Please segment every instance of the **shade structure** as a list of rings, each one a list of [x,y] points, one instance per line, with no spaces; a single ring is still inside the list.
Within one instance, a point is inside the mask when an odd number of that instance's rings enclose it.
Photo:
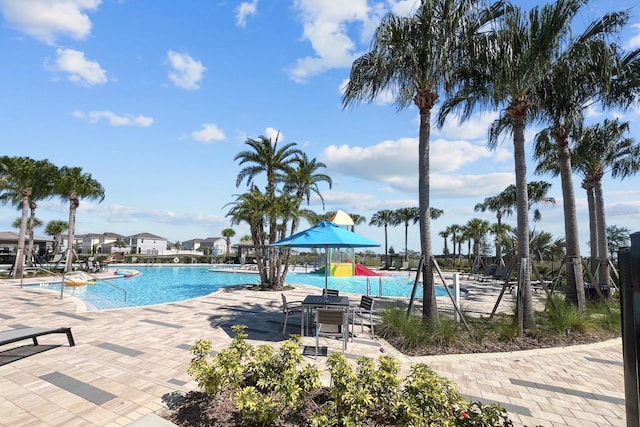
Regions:
[[[281,247],[316,248],[325,248],[325,252],[330,248],[380,247],[380,244],[343,228],[332,222],[325,220],[308,229],[271,244],[272,246]],[[327,288],[328,282],[328,253],[325,257],[325,288]]]

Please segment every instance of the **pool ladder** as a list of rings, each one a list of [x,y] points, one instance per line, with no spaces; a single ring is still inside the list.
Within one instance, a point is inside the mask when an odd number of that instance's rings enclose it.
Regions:
[[[367,276],[366,281],[366,294],[367,296],[371,296],[371,281],[369,276]],[[378,292],[377,296],[380,297],[382,296],[382,278],[378,276]]]

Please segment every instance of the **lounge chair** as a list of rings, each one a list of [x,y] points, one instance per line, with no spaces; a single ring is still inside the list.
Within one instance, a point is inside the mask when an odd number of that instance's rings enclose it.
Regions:
[[[486,267],[483,274],[479,279],[481,281],[489,280],[493,280],[496,271],[498,266],[494,264],[493,264]]]
[[[340,338],[343,342],[342,347],[343,351],[346,350],[349,332],[348,327],[348,316],[346,311],[342,309],[332,309],[318,308],[316,312],[316,337],[315,356],[317,360],[319,345],[319,337],[322,336],[327,337]]]
[[[403,261],[401,266],[396,269],[399,270],[405,270],[403,271],[409,270],[409,261]]]
[[[71,332],[71,328],[67,327],[55,328],[26,327],[28,328],[22,328],[4,331],[0,331],[0,346],[24,340],[31,339],[33,340],[33,346],[38,345],[37,337],[51,334],[62,333],[66,334],[70,346],[75,346],[75,342]]]
[[[471,279],[473,277],[474,279],[477,278],[480,272],[481,265],[479,264],[474,264],[471,269],[470,271],[467,275],[467,280]]]

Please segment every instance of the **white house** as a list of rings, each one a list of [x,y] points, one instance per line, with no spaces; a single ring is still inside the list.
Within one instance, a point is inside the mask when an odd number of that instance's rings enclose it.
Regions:
[[[140,233],[125,238],[125,243],[130,247],[135,249],[135,253],[140,254],[161,255],[167,252],[167,246],[168,242],[167,239],[150,233]]]
[[[222,255],[226,254],[227,242],[225,238],[221,237],[209,237],[205,239],[193,239],[182,242],[183,249],[194,250],[200,250],[205,253],[205,248],[209,248],[212,250],[208,253],[211,255]]]
[[[92,233],[81,235],[74,235],[74,239],[75,241],[73,247],[76,253],[80,254],[103,253],[128,252],[128,248],[116,247],[112,244],[119,240],[125,243],[125,236],[115,233],[106,232],[102,234]],[[67,246],[67,234],[63,234],[63,250],[66,250]]]

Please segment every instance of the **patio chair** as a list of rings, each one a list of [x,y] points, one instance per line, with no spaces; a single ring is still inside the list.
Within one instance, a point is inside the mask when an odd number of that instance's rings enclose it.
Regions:
[[[356,320],[360,320],[359,321],[361,328],[361,332],[364,332],[363,325],[365,320],[366,320],[370,328],[372,338],[375,338],[374,329],[373,317],[374,309],[374,303],[375,301],[373,297],[363,295],[358,306],[352,307],[349,313],[350,317],[350,324],[355,325]],[[355,336],[355,329],[353,333]],[[353,341],[353,334],[352,339]]]
[[[345,351],[347,347],[347,341],[349,333],[348,322],[348,316],[346,311],[342,309],[334,309],[318,308],[316,312],[316,337],[315,356],[317,360],[319,345],[319,336],[334,338],[339,338],[343,341],[342,346],[343,351]]]
[[[294,301],[288,302],[284,293],[281,294],[283,306],[282,310],[283,314],[283,320],[282,318],[283,327],[282,334],[285,335],[287,323],[290,315],[300,315],[301,321],[303,312],[302,303],[301,301]]]
[[[323,289],[323,296],[339,296],[339,290],[333,289]]]

